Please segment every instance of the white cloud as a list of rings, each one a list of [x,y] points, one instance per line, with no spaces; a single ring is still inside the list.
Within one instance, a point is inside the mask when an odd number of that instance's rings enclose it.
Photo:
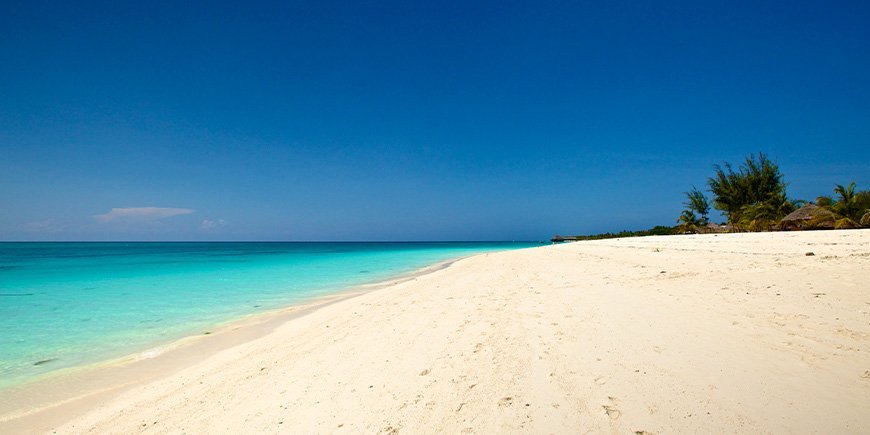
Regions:
[[[206,219],[202,221],[200,228],[207,231],[210,230],[214,230],[225,225],[226,222],[223,219],[213,220]]]
[[[153,221],[173,216],[191,214],[195,210],[184,208],[143,207],[132,207],[128,208],[112,208],[110,212],[93,216],[97,221],[105,223],[120,220],[126,220]]]

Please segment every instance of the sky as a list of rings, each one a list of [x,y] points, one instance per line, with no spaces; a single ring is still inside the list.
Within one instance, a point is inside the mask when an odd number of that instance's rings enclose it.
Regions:
[[[830,195],[835,184],[857,183],[860,190],[870,187],[870,1],[448,2],[383,1],[23,2],[0,1],[0,240],[543,240],[555,234],[583,234],[675,224],[687,190],[704,187],[715,163],[738,162],[750,153],[765,152],[780,165],[792,199]]]

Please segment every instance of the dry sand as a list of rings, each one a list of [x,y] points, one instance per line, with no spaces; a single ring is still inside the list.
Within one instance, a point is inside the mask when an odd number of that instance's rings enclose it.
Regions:
[[[59,408],[47,408],[23,418],[0,421],[0,433],[55,430],[59,433],[566,433],[590,432],[639,433],[705,432],[750,433],[857,433],[870,431],[870,230],[656,237],[584,242],[481,255],[461,260],[447,268],[328,305],[280,324],[270,333],[203,357],[197,362],[116,394],[84,400],[88,406],[56,427],[50,418]]]

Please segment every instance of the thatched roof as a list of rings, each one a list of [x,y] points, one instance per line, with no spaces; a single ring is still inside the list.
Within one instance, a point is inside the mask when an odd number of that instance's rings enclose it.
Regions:
[[[696,231],[697,233],[701,234],[720,233],[725,232],[722,227],[714,222],[708,222],[708,223],[697,228]]]
[[[783,218],[780,222],[806,221],[810,220],[820,215],[832,214],[829,210],[810,203],[796,210]]]

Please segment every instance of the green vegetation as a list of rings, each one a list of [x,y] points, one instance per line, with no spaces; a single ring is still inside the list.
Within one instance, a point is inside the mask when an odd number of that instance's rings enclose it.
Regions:
[[[795,203],[787,198],[786,185],[777,164],[769,159],[762,152],[756,156],[750,154],[736,172],[730,163],[714,166],[715,172],[714,176],[708,179],[708,185],[714,196],[713,204],[715,208],[723,212],[731,225],[744,230],[755,231],[770,230],[784,217],[796,209]]]
[[[701,225],[700,220],[695,214],[692,210],[685,209],[677,220],[679,228],[684,232],[695,232]]]
[[[811,227],[819,227],[830,226],[836,229],[847,229],[865,227],[870,227],[870,191],[856,191],[856,183],[852,182],[848,186],[836,185],[834,191],[836,198],[821,196],[817,198],[816,204],[830,212],[830,214],[819,215],[810,222]]]
[[[709,201],[705,195],[694,186],[690,192],[686,192],[687,201],[682,204],[686,207],[677,220],[678,226],[683,232],[695,232],[700,227],[707,225],[709,221],[708,216],[710,209]]]
[[[683,204],[691,210],[698,213],[701,217],[701,223],[704,224],[708,222],[708,216],[710,209],[709,201],[705,195],[699,190],[694,185],[692,191],[686,193],[687,197],[687,202]]]
[[[870,190],[858,191],[855,181],[845,185],[836,185],[833,190],[834,196],[818,196],[814,202],[790,199],[787,195],[784,177],[776,163],[772,161],[763,153],[748,156],[737,169],[728,162],[714,166],[714,175],[706,181],[713,198],[711,202],[702,191],[695,187],[685,194],[684,208],[676,221],[678,225],[674,227],[660,226],[647,230],[597,234],[554,239],[554,241],[571,240],[592,240],[657,235],[741,231],[765,231],[785,229],[834,229],[870,228]],[[727,220],[727,226],[719,226],[709,222],[711,203],[713,208],[721,211]],[[807,207],[783,220],[787,216],[799,208],[810,204],[816,207]]]
[[[783,218],[808,202],[790,199],[786,192],[786,184],[777,164],[769,159],[764,153],[749,155],[737,170],[729,163],[714,166],[714,175],[708,179],[708,187],[713,196],[713,206],[724,214],[730,226],[739,231],[766,231],[778,229]],[[814,204],[827,212],[815,213],[814,217],[797,227],[806,229],[823,228],[849,228],[870,227],[870,191],[857,191],[854,181],[847,186],[837,185],[834,190],[835,197],[819,196]],[[685,207],[677,221],[682,232],[695,232],[706,223],[706,196],[695,187],[688,193]]]
[[[656,226],[648,230],[632,231],[625,230],[615,233],[605,233],[589,235],[574,236],[574,239],[579,241],[584,240],[594,240],[618,238],[633,237],[656,235],[669,235],[678,234],[676,227],[660,226]]]

